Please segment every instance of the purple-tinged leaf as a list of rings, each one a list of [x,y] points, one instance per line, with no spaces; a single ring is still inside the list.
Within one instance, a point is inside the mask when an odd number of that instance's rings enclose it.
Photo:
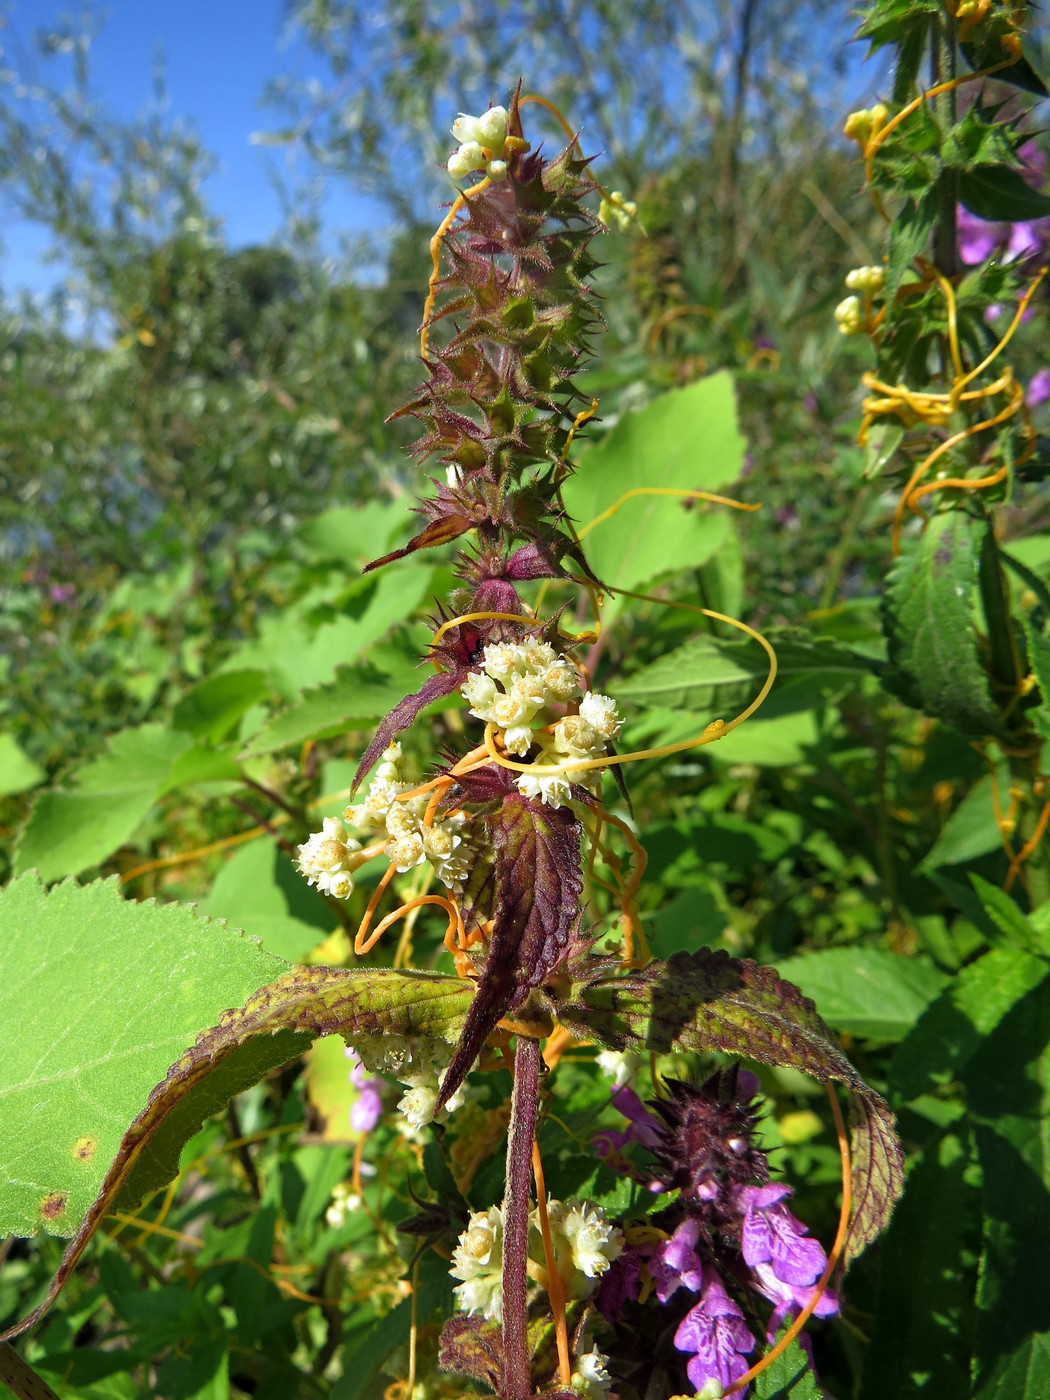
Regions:
[[[904,1186],[903,1157],[890,1107],[857,1074],[816,1012],[814,1004],[770,968],[704,948],[693,954],[678,953],[666,962],[652,962],[646,969],[617,976],[601,975],[577,982],[567,1002],[551,1006],[560,1022],[573,1031],[614,1049],[635,1048],[662,1054],[675,1051],[717,1051],[771,1065],[796,1069],[824,1083],[836,1081],[845,1085],[850,1097],[853,1192],[851,1223],[844,1258],[848,1264],[882,1231]]]
[[[447,1102],[468,1072],[486,1040],[502,1018],[550,975],[568,948],[572,934],[579,926],[583,885],[580,848],[580,823],[570,808],[551,809],[514,791],[506,795],[498,811],[482,818],[494,862],[494,922],[488,953],[461,1037],[443,1081],[439,1104]]]
[[[399,733],[408,727],[423,709],[436,700],[452,693],[465,679],[467,667],[434,673],[427,679],[419,691],[403,698],[381,722],[361,758],[352,783],[351,792],[356,790],[365,774],[369,771],[382,753]]]
[[[475,1316],[453,1316],[445,1322],[439,1341],[438,1364],[441,1370],[465,1375],[486,1385],[495,1392],[499,1392],[503,1370],[503,1351],[501,1331],[498,1325]]]

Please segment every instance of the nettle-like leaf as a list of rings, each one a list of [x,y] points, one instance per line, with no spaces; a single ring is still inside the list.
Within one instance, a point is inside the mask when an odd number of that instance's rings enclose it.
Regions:
[[[456,1050],[443,1081],[439,1103],[447,1102],[465,1077],[486,1039],[505,1015],[522,1004],[529,992],[548,977],[566,952],[572,934],[578,926],[583,885],[580,846],[580,823],[570,808],[551,809],[514,791],[507,794],[496,812],[482,819],[493,856],[492,897],[494,922],[484,968]]]
[[[904,1186],[903,1157],[892,1114],[884,1100],[865,1084],[839,1048],[811,1001],[772,969],[703,948],[692,954],[680,953],[637,972],[577,981],[567,1002],[556,1005],[557,1018],[568,1028],[615,1050],[636,1049],[658,1053],[678,1051],[715,1051],[798,1070],[824,1083],[839,1082],[849,1091],[852,1132],[853,1206],[845,1259],[850,1262],[882,1231]]]
[[[1,1226],[7,1233],[34,1234],[41,1229],[72,1238],[45,1302],[16,1331],[36,1320],[57,1294],[104,1215],[114,1208],[129,1209],[176,1176],[181,1148],[203,1121],[271,1070],[299,1056],[316,1036],[394,1033],[455,1041],[473,995],[472,984],[434,973],[289,967],[237,932],[198,918],[187,907],[125,902],[115,881],[80,887],[68,883],[47,894],[33,877],[14,882],[0,897],[5,976],[0,992],[4,1021],[20,1026],[0,1062]]]
[[[1003,720],[992,694],[988,673],[983,665],[972,618],[977,596],[981,544],[988,525],[960,511],[934,516],[918,543],[901,557],[890,578],[884,602],[884,623],[892,668],[885,678],[885,685],[907,703],[947,722],[965,736],[980,737],[1003,732]]]

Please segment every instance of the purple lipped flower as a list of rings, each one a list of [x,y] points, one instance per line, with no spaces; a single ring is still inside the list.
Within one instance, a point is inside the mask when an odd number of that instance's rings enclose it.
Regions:
[[[684,1316],[675,1333],[674,1344],[679,1351],[692,1354],[687,1366],[688,1379],[697,1390],[701,1390],[709,1380],[715,1380],[725,1390],[749,1370],[748,1356],[755,1346],[755,1339],[745,1323],[741,1309],[727,1292],[716,1270],[708,1265],[704,1269],[704,1285],[699,1302]]]
[[[1050,399],[1050,368],[1043,367],[1034,374],[1028,384],[1025,394],[1025,402],[1029,408],[1035,408]]]
[[[381,1093],[385,1083],[380,1079],[369,1077],[368,1073],[352,1048],[348,1047],[344,1053],[351,1062],[349,1076],[351,1085],[358,1091],[358,1097],[350,1108],[349,1121],[352,1131],[367,1133],[373,1130],[381,1117],[383,1108]]]
[[[792,1285],[777,1277],[772,1265],[763,1262],[752,1269],[752,1283],[761,1294],[775,1305],[768,1324],[767,1337],[772,1340],[786,1320],[799,1312],[809,1303],[814,1291],[814,1285]],[[827,1288],[819,1298],[811,1315],[820,1318],[836,1315],[840,1306],[838,1296]]]
[[[666,1303],[680,1286],[696,1293],[703,1289],[703,1263],[696,1249],[700,1234],[700,1221],[688,1218],[679,1224],[671,1236],[657,1245],[649,1261],[649,1268],[656,1286],[656,1295],[661,1303]]]
[[[793,1194],[790,1187],[778,1183],[761,1186],[740,1188],[737,1193],[738,1204],[743,1210],[741,1250],[745,1263],[752,1268],[760,1264],[770,1263],[777,1277],[790,1285],[811,1285],[820,1276],[827,1262],[825,1253],[820,1243],[806,1234],[806,1227],[782,1204],[785,1198]]]
[[[975,265],[983,262],[992,255],[1002,239],[1003,225],[981,219],[971,213],[961,204],[957,210],[957,227],[959,254],[961,261],[967,265]]]

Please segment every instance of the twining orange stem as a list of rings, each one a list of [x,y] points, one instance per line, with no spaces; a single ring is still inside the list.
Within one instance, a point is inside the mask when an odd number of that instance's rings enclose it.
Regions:
[[[578,531],[578,539],[582,540],[597,525],[612,517],[631,498],[644,495],[665,496],[702,500],[748,512],[752,512],[761,509],[761,503],[746,503],[732,498],[701,490],[682,488],[660,487],[641,487],[631,489],[624,493],[607,509],[592,519]]]
[[[465,939],[465,933],[459,909],[452,900],[440,895],[427,894],[408,901],[384,917],[363,946],[359,949],[355,946],[355,950],[364,953],[369,951],[381,937],[383,933],[397,921],[415,908],[430,905],[437,905],[444,909],[449,916],[449,933],[454,931]]]
[[[1031,855],[1043,838],[1050,820],[1050,802],[1046,802],[1043,807],[1035,827],[1030,837],[1012,859],[1003,887],[1005,893],[1009,892],[1024,863]]]
[[[457,216],[466,206],[466,202],[490,187],[491,181],[486,176],[476,185],[459,193],[432,238],[430,244],[432,271],[428,284],[428,291],[423,310],[420,332],[420,356],[425,360],[427,355],[431,317],[440,279],[440,264],[442,244],[446,235],[451,228]]]
[[[376,909],[387,887],[397,872],[395,865],[391,862],[378,883],[370,899],[356,934],[354,942],[354,953],[361,956],[370,949],[375,940],[368,938],[368,931]]]
[[[532,1150],[532,1162],[537,1194],[537,1211],[544,1252],[547,1275],[547,1290],[554,1321],[559,1363],[560,1380],[563,1387],[568,1388],[571,1383],[572,1370],[567,1329],[565,1288],[558,1269],[550,1228],[547,1206],[547,1195],[541,1158],[538,1146],[534,1139]]]
[[[808,1301],[784,1335],[758,1362],[727,1389],[724,1395],[728,1396],[743,1389],[784,1352],[802,1329],[823,1296],[835,1271],[848,1237],[852,1204],[851,1164],[848,1138],[840,1107],[831,1084],[825,1086],[835,1121],[842,1168],[842,1202],[837,1233],[825,1268]]]

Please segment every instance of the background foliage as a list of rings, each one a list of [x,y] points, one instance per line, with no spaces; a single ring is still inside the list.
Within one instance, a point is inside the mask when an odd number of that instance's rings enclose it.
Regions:
[[[88,49],[68,34],[43,42],[55,74],[24,96],[13,73],[0,97],[0,180],[9,205],[48,225],[71,273],[50,302],[0,303],[0,872],[6,880],[4,1025],[21,1022],[21,982],[54,975],[54,996],[135,947],[143,989],[171,936],[193,955],[196,920],[173,900],[262,939],[262,950],[235,937],[165,999],[171,1035],[134,1043],[138,1080],[118,1053],[124,1022],[112,1006],[55,1058],[71,1104],[133,1084],[148,1091],[197,1033],[271,977],[269,957],[338,965],[370,890],[366,878],[345,910],[304,887],[289,854],[339,801],[372,726],[406,690],[450,571],[439,555],[363,578],[360,565],[404,540],[415,477],[400,424],[383,424],[418,380],[415,333],[425,282],[449,118],[500,96],[519,71],[603,149],[602,180],[637,200],[642,228],[602,240],[605,345],[580,389],[601,399],[566,498],[581,528],[639,482],[734,492],[763,509],[748,516],[666,500],[629,503],[587,538],[597,572],[614,583],[746,617],[776,639],[782,678],[760,716],[720,745],[632,770],[631,796],[650,860],[643,909],[659,957],[708,945],[771,964],[813,998],[859,1069],[897,1110],[910,1160],[908,1188],[885,1241],[852,1272],[842,1322],[815,1335],[819,1371],[830,1395],[1040,1398],[1050,1384],[1050,1318],[1039,1290],[1047,1239],[1047,871],[1039,854],[1011,878],[1001,815],[1018,774],[994,746],[995,704],[955,662],[972,644],[979,521],[948,513],[911,538],[887,585],[895,480],[855,444],[868,345],[839,335],[831,315],[850,267],[878,262],[883,228],[864,193],[856,148],[834,134],[871,77],[845,65],[849,15],[768,0],[736,5],[390,5],[382,29],[364,28],[361,7],[308,1],[291,10],[331,65],[331,88],[318,94],[275,81],[279,141],[298,140],[322,166],[368,184],[392,212],[369,252],[374,279],[321,255],[318,226],[301,216],[274,247],[228,248],[199,191],[208,156],[186,132],[117,121],[93,100]],[[176,1183],[110,1219],[25,1355],[63,1397],[379,1396],[407,1372],[409,1248],[394,1229],[426,1197],[449,1192],[441,1156],[382,1124],[368,1139],[360,1208],[325,1219],[358,1150],[341,1042],[323,1039],[285,1069],[259,1064],[256,1084],[187,1136]],[[629,715],[629,747],[688,737],[749,699],[765,669],[726,627],[621,598],[587,664]],[[791,1071],[765,1071],[766,1137],[799,1187],[799,1211],[825,1240],[834,1232],[837,1152],[810,1083]],[[1039,687],[1046,684],[1047,494],[1036,474],[998,510],[998,542],[1018,563],[1007,584]],[[608,1086],[588,1058],[571,1066],[573,1119],[544,1129],[549,1189],[615,1203],[621,1189],[579,1149],[607,1114]],[[449,1146],[475,1210],[500,1199],[501,1084],[490,1084]],[[62,1248],[47,1234],[5,1245],[0,1321],[10,1324],[41,1300]],[[73,884],[42,896],[30,870],[46,882],[116,876],[126,897],[119,914],[78,906]],[[417,1318],[449,1309],[451,1280],[432,1253],[417,1263]],[[31,1074],[12,1058],[4,1071],[13,1180]],[[1010,346],[1021,382],[1043,370],[1045,301]],[[441,968],[440,929],[421,918],[411,933],[417,964]],[[790,1376],[769,1373],[760,1394],[807,1394]],[[108,1046],[96,1088],[81,1077],[94,1046]],[[950,544],[957,576],[922,568]],[[437,734],[454,735],[459,715],[438,706]],[[70,1121],[73,1146],[102,1132]],[[914,659],[935,657],[916,695]]]

